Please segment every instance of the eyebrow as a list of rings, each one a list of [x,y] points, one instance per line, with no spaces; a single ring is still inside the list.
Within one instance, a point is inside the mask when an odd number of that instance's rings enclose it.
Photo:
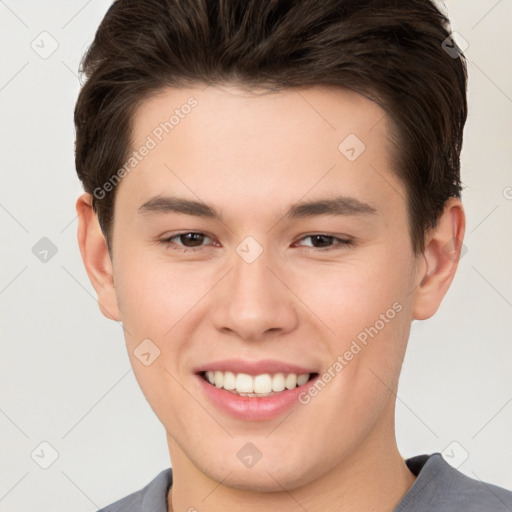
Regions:
[[[342,196],[335,197],[296,203],[291,206],[284,216],[290,220],[325,215],[373,215],[378,214],[377,210],[369,204],[352,197]],[[207,218],[218,220],[222,220],[222,215],[213,207],[203,202],[188,199],[175,196],[163,196],[159,195],[152,198],[147,201],[138,208],[138,212],[143,215],[147,214],[164,213],[176,213]]]

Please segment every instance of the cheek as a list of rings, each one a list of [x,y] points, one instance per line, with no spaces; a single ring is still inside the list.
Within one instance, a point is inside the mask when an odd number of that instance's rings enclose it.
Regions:
[[[326,327],[326,334],[340,341],[337,349],[343,349],[347,342],[376,323],[380,331],[391,331],[388,327],[397,316],[397,309],[405,309],[410,285],[407,270],[410,263],[404,254],[399,262],[392,249],[383,245],[372,248],[353,256],[348,256],[337,262],[322,264],[310,263],[299,272],[291,271],[287,275],[292,288],[316,316],[320,318]],[[386,323],[386,329],[382,328],[382,321]]]
[[[140,255],[135,250],[127,256],[118,260],[115,277],[119,308],[120,308],[127,350],[134,373],[144,395],[158,417],[162,420],[169,411],[175,411],[184,405],[180,402],[184,395],[178,382],[180,377],[175,366],[187,344],[186,337],[175,336],[186,322],[182,322],[193,305],[198,302],[200,292],[183,273],[178,271],[152,257]],[[171,403],[169,396],[174,396]]]
[[[346,260],[345,264],[317,270],[305,280],[301,296],[308,297],[308,304],[318,315],[329,329],[325,337],[328,356],[326,370],[332,373],[326,376],[339,407],[334,414],[343,414],[343,409],[351,409],[351,414],[363,421],[369,415],[375,416],[389,397],[389,388],[395,387],[405,352],[411,320],[410,269],[412,262],[405,251],[397,254],[393,247],[385,244],[368,249],[366,254]],[[369,406],[358,410],[358,404],[365,404]],[[325,408],[330,405],[325,394]]]
[[[201,297],[207,281],[197,272],[191,273],[176,266],[172,266],[158,258],[145,258],[132,254],[119,263],[116,274],[116,292],[123,322],[127,330],[126,337],[133,343],[131,334],[150,338],[163,339],[166,335],[187,313]]]

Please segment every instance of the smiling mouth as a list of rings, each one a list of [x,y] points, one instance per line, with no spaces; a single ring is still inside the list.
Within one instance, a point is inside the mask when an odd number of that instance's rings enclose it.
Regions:
[[[236,373],[228,371],[203,371],[198,373],[207,383],[218,388],[240,396],[251,397],[265,397],[275,395],[304,385],[318,375],[318,373],[306,373],[302,374],[290,373],[282,373],[251,375],[244,373]]]

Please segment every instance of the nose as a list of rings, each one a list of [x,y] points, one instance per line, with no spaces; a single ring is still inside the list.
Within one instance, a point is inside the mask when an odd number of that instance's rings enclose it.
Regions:
[[[218,288],[212,317],[216,329],[225,333],[234,334],[247,341],[256,341],[292,331],[297,327],[298,319],[293,292],[286,286],[286,277],[277,264],[270,256],[269,252],[264,250],[262,254],[255,260],[251,262],[245,260],[237,254],[233,258],[234,267],[222,281],[222,286]]]

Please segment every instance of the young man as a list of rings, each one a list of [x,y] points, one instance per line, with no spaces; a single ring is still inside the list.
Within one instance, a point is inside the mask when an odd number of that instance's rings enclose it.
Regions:
[[[119,0],[110,7],[82,64],[87,78],[75,109],[77,171],[86,191],[78,200],[80,250],[104,316],[122,322],[133,370],[145,396],[165,428],[172,465],[141,490],[103,509],[110,512],[261,511],[512,511],[512,492],[468,478],[447,464],[438,453],[403,460],[397,448],[394,425],[396,389],[412,320],[430,318],[437,310],[454,277],[466,226],[460,195],[460,153],[466,113],[466,67],[449,34],[448,21],[430,0],[405,1],[227,0],[204,2]]]

